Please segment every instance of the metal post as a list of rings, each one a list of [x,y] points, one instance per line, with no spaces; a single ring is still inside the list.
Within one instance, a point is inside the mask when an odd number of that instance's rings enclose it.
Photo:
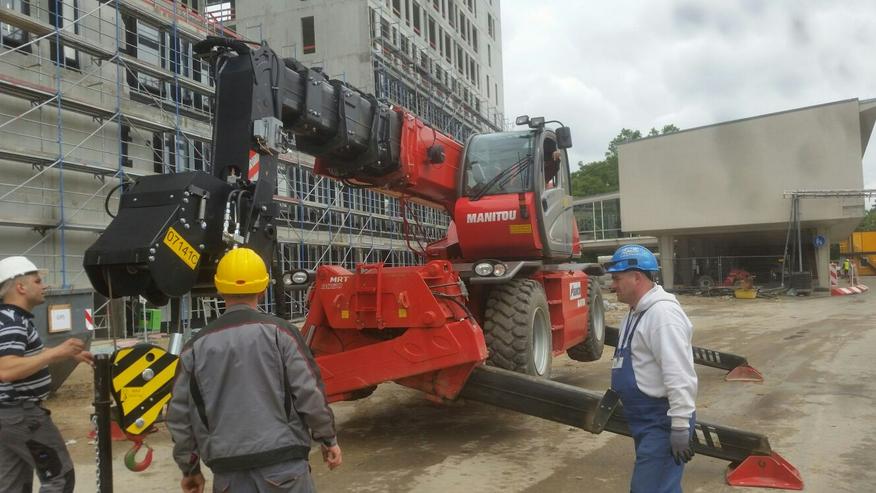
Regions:
[[[801,225],[800,214],[800,199],[799,195],[795,195],[794,199],[795,215],[796,226],[797,242],[798,271],[799,272],[803,271],[802,241]]]
[[[184,336],[183,331],[183,323],[182,319],[184,307],[181,298],[175,297],[170,299],[170,304],[171,322],[172,330],[168,347],[168,353],[175,355],[179,355],[182,349]]]
[[[67,63],[64,54],[64,49],[61,42],[60,31],[63,20],[63,3],[59,0],[53,0],[55,9],[53,21],[54,25],[55,53],[55,61],[56,100],[57,114],[56,123],[57,127],[56,134],[58,149],[59,193],[59,213],[60,219],[58,227],[60,238],[61,282],[61,288],[68,288],[67,279],[65,237],[65,230],[66,222],[64,206],[64,166],[62,110],[62,73],[61,69],[62,63]]]
[[[109,354],[97,354],[94,358],[95,362],[94,379],[94,400],[93,404],[95,412],[94,423],[96,427],[96,445],[97,493],[112,493],[113,489],[111,431],[110,404],[111,360]]]
[[[177,1],[173,0],[173,18],[171,39],[172,47],[169,53],[173,53],[173,93],[175,117],[175,154],[174,158],[175,164],[175,168],[174,172],[178,173],[187,170],[181,166],[180,160],[181,150],[183,145],[187,146],[188,142],[184,140],[180,129],[181,125],[180,108],[180,104],[182,103],[181,90],[179,83],[179,74],[181,70],[181,44],[178,32]],[[188,158],[188,148],[186,151],[186,158]]]

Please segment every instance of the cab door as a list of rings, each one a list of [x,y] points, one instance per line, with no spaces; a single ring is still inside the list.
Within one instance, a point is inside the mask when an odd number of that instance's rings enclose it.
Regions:
[[[564,149],[559,150],[559,161],[553,159],[554,152],[558,150],[554,133],[546,130],[539,139],[535,188],[536,196],[540,198],[537,202],[539,214],[539,225],[543,241],[545,258],[570,258],[573,253],[573,227],[575,220],[572,206],[571,185],[567,154]]]

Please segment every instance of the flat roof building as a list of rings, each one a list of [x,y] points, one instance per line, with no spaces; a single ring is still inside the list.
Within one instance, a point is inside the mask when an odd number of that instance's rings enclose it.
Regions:
[[[809,271],[821,287],[829,286],[829,245],[847,237],[865,215],[863,189],[862,161],[876,118],[876,100],[851,99],[722,123],[634,141],[619,146],[620,214],[624,232],[657,237],[663,260],[663,279],[668,287],[677,282],[688,284],[705,275],[717,282],[726,275],[730,257],[752,257],[736,263],[736,268],[762,271],[762,277],[782,272]],[[701,259],[726,257],[721,273],[707,272]],[[789,192],[824,190],[818,197],[800,196],[796,220],[792,220],[795,200]],[[800,250],[795,265],[781,265],[787,251]],[[749,267],[744,262],[761,264]]]

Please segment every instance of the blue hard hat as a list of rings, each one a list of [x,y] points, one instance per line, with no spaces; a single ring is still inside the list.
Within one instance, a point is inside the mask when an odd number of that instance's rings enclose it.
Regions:
[[[646,248],[640,245],[634,244],[622,246],[616,250],[612,257],[611,261],[605,264],[605,268],[608,273],[624,272],[630,270],[635,270],[655,272],[659,270],[658,262],[654,254]]]

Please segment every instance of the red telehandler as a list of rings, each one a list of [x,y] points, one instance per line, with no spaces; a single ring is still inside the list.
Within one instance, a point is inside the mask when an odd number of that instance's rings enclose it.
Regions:
[[[227,249],[243,244],[259,252],[275,274],[275,291],[307,288],[309,309],[301,330],[320,367],[330,402],[367,397],[378,384],[390,381],[421,390],[435,400],[471,399],[587,429],[629,434],[616,396],[610,390],[603,395],[548,380],[552,358],[564,352],[577,361],[592,361],[601,358],[606,336],[602,298],[594,274],[601,274],[600,266],[573,262],[580,255],[579,238],[572,207],[566,149],[572,146],[569,127],[549,128],[544,118],[517,118],[524,130],[472,135],[463,145],[408,112],[291,59],[281,59],[267,46],[223,38],[210,38],[197,44],[194,51],[212,62],[217,86],[212,175],[200,171],[142,177],[121,196],[118,214],[95,244],[85,252],[84,266],[94,288],[110,297],[141,295],[158,305],[185,294],[212,295],[215,265]],[[409,241],[416,241],[405,206],[413,201],[442,208],[452,219],[445,238],[419,248],[424,265],[389,268],[380,263],[358,265],[353,271],[325,264],[314,271],[283,272],[276,249],[277,210],[273,199],[277,182],[277,156],[293,145],[316,158],[314,172],[353,187],[367,187],[398,195]],[[113,390],[121,411],[121,427],[131,434],[143,433],[169,397],[175,360],[146,344],[113,356]],[[696,452],[731,461],[737,484],[793,485],[800,477],[771,447],[763,435],[697,422]],[[138,373],[156,364],[148,379]]]

